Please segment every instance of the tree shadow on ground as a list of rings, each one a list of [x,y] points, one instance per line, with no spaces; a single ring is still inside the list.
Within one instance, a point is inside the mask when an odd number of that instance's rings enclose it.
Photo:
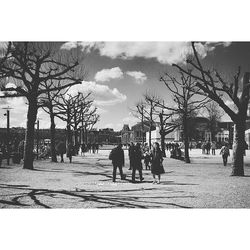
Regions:
[[[176,202],[169,202],[161,201],[161,199],[169,199],[173,198],[175,199],[194,198],[194,196],[186,195],[188,196],[183,195],[167,196],[146,196],[141,193],[142,189],[124,190],[114,190],[92,191],[88,191],[83,189],[79,189],[75,191],[60,190],[38,189],[34,189],[18,185],[14,185],[0,184],[0,188],[12,189],[16,189],[21,190],[27,193],[18,194],[10,200],[0,200],[0,204],[5,204],[3,205],[26,207],[35,205],[37,207],[48,208],[52,208],[50,204],[45,204],[44,200],[48,200],[50,198],[55,198],[62,199],[62,197],[66,200],[70,200],[75,199],[77,202],[86,203],[90,202],[91,204],[95,203],[95,207],[102,207],[109,208],[113,207],[120,208],[162,208],[166,206],[181,208],[192,208],[192,207],[175,203]],[[23,204],[20,200],[24,198],[26,202],[28,197],[34,204]],[[143,192],[149,192],[155,190],[152,188],[143,189]],[[137,192],[135,193],[129,194],[129,192]],[[42,203],[41,198],[43,201]]]

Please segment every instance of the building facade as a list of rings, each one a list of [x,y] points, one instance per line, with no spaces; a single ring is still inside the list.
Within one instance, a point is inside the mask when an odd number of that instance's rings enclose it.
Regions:
[[[149,127],[149,122],[144,122],[143,124],[140,122],[131,127],[131,129],[130,129],[128,124],[126,124],[124,125],[122,130],[121,131],[121,143],[124,145],[130,144],[131,142],[136,143],[141,143],[146,142],[146,134],[149,130],[150,126]],[[156,129],[156,125],[155,124],[152,126],[152,130],[154,130]]]

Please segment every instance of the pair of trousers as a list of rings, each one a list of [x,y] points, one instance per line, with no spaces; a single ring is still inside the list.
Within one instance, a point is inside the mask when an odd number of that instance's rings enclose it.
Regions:
[[[113,181],[114,183],[116,179],[116,175],[117,167],[119,170],[121,179],[123,179],[123,174],[122,165],[119,165],[113,164]]]
[[[135,177],[136,171],[137,169],[133,168],[132,171],[132,181],[134,182],[135,181]],[[139,175],[140,177],[141,182],[143,178],[142,175],[142,169],[138,169]]]
[[[61,158],[61,162],[64,162],[63,155],[65,154],[62,153],[60,154]]]
[[[225,166],[227,165],[227,161],[228,157],[227,155],[222,155],[224,167]]]

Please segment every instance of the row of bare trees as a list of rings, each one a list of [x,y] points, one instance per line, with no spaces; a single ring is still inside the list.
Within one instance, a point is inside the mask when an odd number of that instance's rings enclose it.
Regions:
[[[172,66],[177,70],[177,75],[170,75],[167,71],[160,79],[172,95],[172,99],[175,104],[171,106],[169,103],[165,103],[162,99],[155,96],[146,94],[144,97],[145,101],[137,104],[137,118],[139,113],[139,115],[153,124],[154,118],[159,114],[160,122],[160,131],[162,139],[162,147],[164,147],[164,138],[166,134],[164,131],[172,125],[173,129],[181,126],[183,130],[185,149],[185,160],[188,164],[190,161],[188,150],[188,120],[200,110],[207,111],[212,138],[214,141],[216,132],[216,123],[225,112],[230,117],[234,124],[233,158],[232,171],[231,176],[244,176],[244,162],[245,140],[245,134],[247,115],[247,111],[249,103],[250,75],[249,71],[242,74],[240,66],[232,79],[226,80],[219,71],[215,69],[211,70],[206,68],[202,64],[201,60],[197,51],[195,42],[191,43],[193,53],[186,61],[186,65],[173,64]],[[227,104],[228,101],[233,103],[232,107]],[[151,134],[151,128],[148,133]]]
[[[72,128],[76,129],[80,121],[86,124],[90,124],[90,119],[93,125],[99,118],[96,112],[96,108],[92,108],[93,100],[89,99],[89,95],[78,94],[74,97],[66,94],[70,87],[77,84],[81,84],[86,76],[86,72],[83,63],[83,59],[79,54],[77,50],[64,50],[60,49],[61,44],[54,42],[9,42],[6,46],[5,50],[1,51],[0,62],[0,76],[1,90],[5,93],[0,98],[22,97],[26,98],[28,106],[24,154],[24,163],[23,168],[28,169],[33,169],[34,126],[37,119],[38,108],[43,108],[49,114],[51,123],[51,141],[52,161],[56,161],[55,142],[55,116],[67,121],[68,132]],[[9,82],[14,83],[15,87],[7,87]]]

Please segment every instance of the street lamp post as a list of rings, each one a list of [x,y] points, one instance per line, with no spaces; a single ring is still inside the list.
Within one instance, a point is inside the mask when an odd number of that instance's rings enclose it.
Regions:
[[[7,116],[7,165],[11,164],[10,163],[10,109],[13,109],[9,107],[6,108],[2,108],[5,109],[6,109],[6,114],[5,112],[4,116]]]

